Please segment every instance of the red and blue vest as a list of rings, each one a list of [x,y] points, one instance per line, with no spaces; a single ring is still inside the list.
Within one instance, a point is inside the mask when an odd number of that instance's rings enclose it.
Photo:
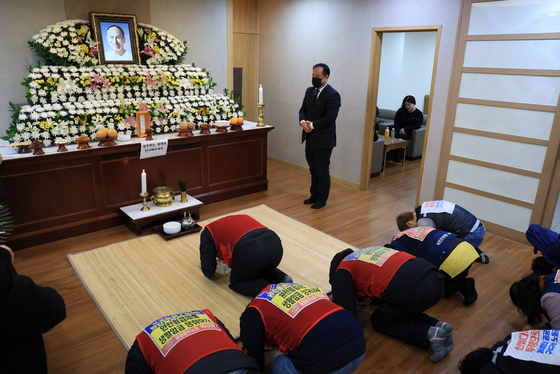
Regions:
[[[215,221],[205,226],[210,232],[214,240],[218,259],[222,260],[227,266],[231,268],[234,247],[237,242],[242,236],[251,231],[258,228],[267,228],[251,217],[247,215],[230,215]]]
[[[218,324],[215,316],[208,310],[196,310],[189,312],[175,314],[158,319],[143,330],[136,338],[145,359],[152,370],[157,373],[183,373],[191,366],[202,358],[218,351],[234,349],[241,350],[229,337],[226,333]]]
[[[344,309],[330,301],[320,288],[313,288],[303,285],[291,283],[270,284],[247,306],[257,309],[261,316],[265,329],[265,344],[269,347],[279,347],[280,351],[287,354],[297,347],[306,334],[319,322],[324,318],[338,311],[343,311]]]
[[[344,269],[350,272],[354,281],[357,298],[360,300],[373,297],[379,299],[383,299],[382,294],[387,287],[396,272],[405,262],[414,257],[408,253],[394,250],[389,248],[376,246],[358,250],[345,257],[340,263],[337,269]]]

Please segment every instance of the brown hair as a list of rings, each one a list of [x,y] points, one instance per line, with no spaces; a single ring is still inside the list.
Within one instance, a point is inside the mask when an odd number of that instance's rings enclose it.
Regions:
[[[399,214],[396,219],[397,225],[400,231],[403,231],[409,228],[407,225],[407,222],[413,220],[414,218],[414,212],[404,212],[400,214]]]

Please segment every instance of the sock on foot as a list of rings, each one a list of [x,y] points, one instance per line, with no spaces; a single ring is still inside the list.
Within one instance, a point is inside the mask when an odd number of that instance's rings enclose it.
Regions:
[[[445,353],[448,354],[453,350],[454,346],[453,337],[452,338],[453,329],[452,325],[448,323],[442,321],[438,321],[436,325],[436,327],[443,328],[446,334],[446,336],[445,340],[443,344],[445,349]]]
[[[281,282],[279,283],[293,283],[293,280],[291,276],[290,278],[290,276],[286,274],[283,278]]]
[[[431,362],[436,362],[443,358],[446,354],[446,351],[444,347],[444,342],[446,338],[446,333],[444,329],[436,326],[430,326],[427,337],[431,345],[434,352],[430,357]]]

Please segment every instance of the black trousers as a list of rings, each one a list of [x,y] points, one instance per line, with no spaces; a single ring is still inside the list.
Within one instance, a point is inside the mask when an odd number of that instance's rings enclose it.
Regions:
[[[254,236],[246,240],[242,238],[236,245],[233,255],[229,287],[235,291],[248,296],[255,297],[268,285],[281,282],[286,274],[277,268],[283,256],[283,248],[280,239],[277,234],[270,230],[262,230],[262,235]]]
[[[444,278],[435,268],[430,270],[415,284],[409,284],[410,291],[407,297],[403,298],[401,293],[394,289],[385,291],[383,295],[386,301],[377,307],[377,308],[372,314],[370,319],[374,330],[389,336],[395,337],[409,344],[415,344],[427,349],[429,343],[427,337],[429,328],[436,325],[438,320],[426,314],[423,312],[439,302],[443,296],[444,292]],[[397,272],[394,276],[399,276]]]
[[[329,174],[330,159],[332,152],[332,148],[324,149],[312,149],[306,145],[305,154],[311,175],[311,184],[310,191],[311,199],[315,199],[319,202],[326,202],[328,198],[330,189],[330,172]]]

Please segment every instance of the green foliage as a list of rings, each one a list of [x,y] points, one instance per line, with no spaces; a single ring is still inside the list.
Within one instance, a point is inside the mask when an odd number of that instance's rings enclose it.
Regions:
[[[19,105],[16,105],[11,102],[9,102],[10,109],[9,110],[11,113],[11,122],[6,132],[6,136],[2,137],[2,139],[8,141],[13,142],[12,140],[15,135],[17,132],[17,124],[19,121],[19,119],[21,108]]]

